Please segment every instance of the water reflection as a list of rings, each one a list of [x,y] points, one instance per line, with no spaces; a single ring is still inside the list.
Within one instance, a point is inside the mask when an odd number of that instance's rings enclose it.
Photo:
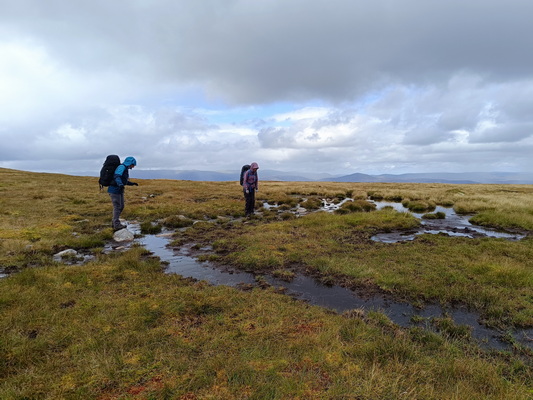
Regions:
[[[471,216],[457,214],[453,208],[438,206],[432,213],[440,212],[445,214],[445,219],[423,219],[423,213],[419,213],[411,212],[400,203],[380,201],[381,202],[373,201],[378,210],[382,209],[386,207],[391,207],[397,211],[410,213],[417,218],[421,220],[421,227],[415,232],[394,232],[377,234],[372,237],[372,240],[389,243],[415,239],[417,235],[426,234],[436,234],[443,233],[452,236],[475,238],[476,237],[484,237],[503,238],[509,240],[522,240],[526,235],[498,231],[494,229],[477,226],[470,223]]]
[[[251,284],[255,283],[255,279],[254,275],[246,273],[230,271],[223,271],[212,266],[207,263],[200,262],[191,256],[191,251],[192,245],[184,246],[178,249],[174,250],[168,247],[168,238],[163,235],[147,235],[138,240],[147,249],[152,252],[163,261],[168,262],[166,273],[176,273],[182,276],[207,281],[215,285],[220,285],[235,286],[239,284]]]
[[[403,231],[389,232],[377,234],[372,237],[372,240],[387,243],[391,243],[414,240],[418,235],[425,234],[445,234],[452,236],[473,238],[480,237],[484,237],[503,238],[509,240],[520,240],[524,238],[525,234],[509,233],[474,225],[470,221],[471,215],[458,215],[453,208],[438,206],[432,213],[440,212],[445,214],[445,219],[422,219],[424,213],[420,213],[412,212],[400,203],[393,202],[368,200],[372,203],[376,205],[376,209],[380,210],[387,207],[391,208],[398,212],[409,213],[421,220],[421,225],[418,229],[414,229],[407,232]],[[334,212],[339,209],[345,203],[354,200],[350,198],[346,198],[339,202],[336,202],[329,199],[323,199],[322,204],[321,211]]]

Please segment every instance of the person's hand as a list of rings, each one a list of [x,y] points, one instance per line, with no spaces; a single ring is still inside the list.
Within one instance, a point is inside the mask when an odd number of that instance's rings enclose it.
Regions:
[[[258,192],[258,188],[254,189],[257,191],[255,192]]]

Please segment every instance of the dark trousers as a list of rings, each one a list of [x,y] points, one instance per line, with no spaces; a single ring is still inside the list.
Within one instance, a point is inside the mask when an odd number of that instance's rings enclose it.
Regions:
[[[245,190],[244,192],[245,202],[245,213],[247,216],[253,214],[254,214],[255,202],[255,191],[256,190],[252,189],[247,194]]]
[[[113,211],[112,224],[114,228],[118,227],[121,225],[120,220],[119,218],[124,208],[125,203],[124,200],[124,195],[123,193],[117,194],[109,193],[113,206]]]

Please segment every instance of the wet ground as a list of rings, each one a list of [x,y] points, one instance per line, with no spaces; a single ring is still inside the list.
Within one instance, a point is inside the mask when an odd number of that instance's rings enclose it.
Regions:
[[[533,329],[520,330],[512,332],[503,332],[489,328],[479,323],[479,315],[464,308],[455,308],[445,309],[438,305],[427,305],[423,308],[418,308],[406,303],[393,301],[382,295],[369,296],[360,294],[356,291],[339,286],[324,286],[312,278],[301,275],[297,276],[289,282],[267,276],[263,278],[270,285],[276,288],[282,288],[285,293],[301,300],[339,312],[343,312],[356,309],[381,311],[385,314],[395,323],[403,327],[418,326],[433,330],[435,318],[451,318],[456,324],[470,327],[472,337],[481,347],[489,349],[508,350],[512,348],[511,344],[502,338],[507,336],[524,346],[533,349]],[[206,262],[200,262],[196,260],[198,250],[192,251],[192,245],[184,246],[178,249],[173,249],[168,247],[169,240],[168,235],[147,235],[138,240],[157,257],[168,263],[166,273],[178,273],[183,276],[206,281],[212,284],[244,288],[258,283],[254,274],[233,270],[223,270]],[[211,248],[202,248],[199,253],[209,253]]]
[[[453,208],[449,208],[438,206],[432,213],[440,212],[445,214],[445,219],[434,219],[430,220],[421,218],[425,214],[419,213],[410,213],[421,220],[421,226],[417,231],[381,233],[372,237],[372,240],[389,243],[401,241],[412,240],[417,236],[423,234],[446,234],[450,236],[457,236],[473,238],[480,237],[487,237],[502,238],[510,240],[522,240],[526,235],[522,233],[512,233],[499,231],[492,229],[474,225],[470,223],[471,215],[460,215],[455,212]],[[400,212],[411,212],[400,203],[382,202],[374,202],[379,210],[385,207],[391,207]]]
[[[479,315],[464,308],[453,308],[445,309],[438,305],[427,305],[421,308],[402,302],[395,301],[381,294],[368,295],[368,291],[360,292],[340,286],[324,286],[314,279],[303,275],[298,275],[289,282],[268,276],[263,278],[268,284],[295,298],[342,313],[349,310],[360,309],[367,311],[375,310],[383,312],[395,323],[402,327],[421,326],[427,329],[435,330],[434,322],[436,318],[451,318],[456,324],[470,327],[472,337],[484,348],[502,350],[512,349],[512,345],[503,338],[511,339],[525,347],[533,349],[533,329],[525,329],[512,332],[504,332],[488,328],[479,323]],[[195,258],[202,253],[209,254],[213,249],[207,248],[192,250],[192,244],[176,249],[168,248],[170,233],[159,235],[148,235],[135,239],[168,265],[166,273],[175,273],[198,280],[203,280],[215,285],[225,285],[244,288],[259,284],[257,278],[254,274],[228,269],[223,269],[205,262],[200,262]],[[445,219],[431,220],[422,219],[423,214],[411,213],[421,220],[421,226],[417,230],[383,233],[372,236],[373,240],[388,243],[411,240],[424,233],[436,234],[443,233],[451,236],[478,237],[494,237],[515,240],[521,240],[525,235],[498,231],[473,225],[469,222],[470,216],[457,215],[452,208],[438,207],[432,212],[444,212]],[[411,212],[400,203],[384,202],[375,202],[377,209],[391,207],[400,212]],[[343,203],[352,199],[334,203],[323,200],[322,211],[335,212]],[[112,242],[106,245],[104,252],[126,250],[130,244],[119,244]],[[140,237],[140,226],[135,223],[128,223],[128,229]],[[293,211],[299,216],[308,213],[305,209],[298,207]],[[265,208],[275,208],[275,206],[265,204]],[[0,273],[0,278],[7,276]]]
[[[445,219],[424,219],[422,218],[425,213],[418,213],[412,212],[400,203],[381,201],[370,201],[375,204],[377,211],[389,206],[399,212],[409,213],[421,220],[421,226],[417,229],[406,231],[401,231],[380,233],[373,236],[372,240],[380,242],[389,243],[414,240],[418,236],[422,234],[446,234],[450,236],[457,236],[473,238],[486,237],[503,238],[509,240],[522,240],[526,235],[525,233],[514,233],[498,231],[499,230],[473,225],[470,221],[471,215],[461,215],[456,213],[453,208],[438,206],[430,213],[435,213],[440,212],[445,214]],[[324,200],[322,210],[332,212],[340,208],[343,203],[352,199],[345,199],[339,203],[335,203]]]

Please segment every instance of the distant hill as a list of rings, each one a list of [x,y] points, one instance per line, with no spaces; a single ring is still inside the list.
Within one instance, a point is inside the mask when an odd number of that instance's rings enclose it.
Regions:
[[[317,181],[340,182],[365,182],[372,183],[379,182],[402,183],[439,183],[462,184],[533,184],[533,174],[499,172],[449,173],[421,173],[369,175],[358,173],[337,177],[325,174],[310,174],[290,173],[272,170],[260,170],[260,179],[274,181]],[[238,181],[238,173],[186,170],[136,170],[132,173],[133,177],[148,179],[164,179],[206,181]]]
[[[443,183],[466,184],[484,183],[487,184],[533,184],[533,174],[512,173],[502,172],[491,172],[487,173],[477,172],[472,173],[412,173],[395,175],[391,174],[373,175],[369,175],[358,173],[337,177],[322,179],[322,181],[339,182],[373,182],[408,183]]]
[[[160,179],[181,180],[204,181],[224,181],[235,180],[235,177],[230,174],[222,172],[208,171],[184,170],[147,170],[137,169],[130,174],[132,181],[134,178],[147,179]]]
[[[136,169],[131,174],[132,178],[149,179],[164,179],[181,180],[204,181],[238,181],[240,170],[235,172],[221,172],[209,171],[187,170],[148,170]],[[313,181],[322,179],[333,178],[328,174],[296,174],[273,170],[263,170],[259,169],[259,175],[261,180],[280,181]]]
[[[296,173],[273,170],[265,170],[259,169],[260,180],[302,182],[308,181],[341,182],[363,182],[374,183],[378,182],[401,183],[434,183],[467,184],[533,184],[533,174],[505,172],[481,172],[447,173],[443,172],[425,173],[389,174],[371,175],[359,173],[340,176],[335,176],[324,173]],[[231,172],[225,171],[172,170],[151,170],[135,169],[131,174],[132,179],[159,179],[205,181],[237,181],[240,170]],[[72,175],[85,176],[96,176],[96,171],[71,173]]]

